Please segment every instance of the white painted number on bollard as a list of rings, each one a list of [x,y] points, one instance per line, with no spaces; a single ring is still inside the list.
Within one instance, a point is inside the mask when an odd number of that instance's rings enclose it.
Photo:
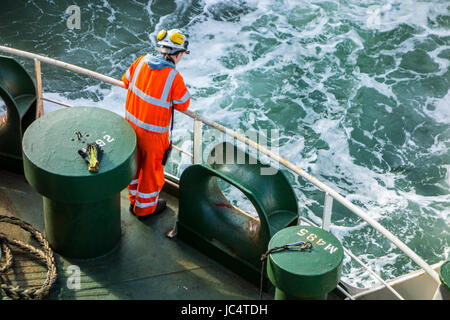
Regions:
[[[107,141],[105,142],[112,143],[114,141],[114,137],[113,139],[110,135],[105,135],[104,134],[103,139]],[[101,147],[105,146],[107,144],[101,139],[97,139],[95,142]]]
[[[321,238],[320,237],[317,241],[318,236],[316,234],[312,233],[308,235],[309,231],[306,229],[300,229],[297,233],[298,236],[305,237],[306,235],[306,240],[317,246],[326,246],[323,248],[325,251],[329,251],[330,255],[337,251],[338,247],[333,246],[335,245],[327,244],[327,242]]]

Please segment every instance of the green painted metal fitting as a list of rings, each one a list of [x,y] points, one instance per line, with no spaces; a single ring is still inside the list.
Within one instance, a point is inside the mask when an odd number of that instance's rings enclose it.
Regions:
[[[294,191],[282,171],[272,170],[272,175],[261,175],[262,168],[269,168],[234,145],[227,143],[220,143],[214,147],[208,160],[209,166],[199,165],[193,165],[185,169],[180,179],[179,204],[177,237],[187,242],[232,270],[254,284],[259,285],[261,270],[261,256],[265,251],[272,236],[278,231],[287,226],[296,224],[298,217],[298,206]],[[250,201],[258,214],[258,218],[250,216],[232,205],[220,190],[217,179],[220,179],[241,191]]]
[[[441,282],[446,288],[450,290],[450,261],[446,261],[440,268],[440,270],[439,274]]]
[[[16,61],[10,57],[0,56],[0,168],[22,173],[23,172],[22,153],[22,149],[21,145],[23,134],[27,127],[36,119],[36,96],[34,83],[30,76],[22,66]]]
[[[337,238],[330,233],[322,229],[316,227],[300,225],[286,228],[276,233],[269,242],[268,250],[278,247],[299,242],[310,243],[311,247],[310,249],[299,250],[294,248],[290,249],[272,251],[267,258],[267,271],[269,279],[276,288],[275,295],[275,300],[294,299],[304,299],[319,300],[326,299],[329,292],[333,290],[338,284],[340,279],[343,257],[343,249],[341,244]]]
[[[24,134],[23,145],[24,172],[27,180],[44,198],[44,217],[46,237],[55,251],[65,257],[84,259],[97,257],[106,254],[116,246],[120,238],[121,231],[120,208],[120,193],[134,177],[137,168],[136,147],[136,135],[131,125],[121,117],[113,112],[103,109],[91,107],[73,107],[52,112],[40,118],[30,125]],[[90,173],[86,162],[77,152],[94,141],[103,149],[104,153],[97,173]]]

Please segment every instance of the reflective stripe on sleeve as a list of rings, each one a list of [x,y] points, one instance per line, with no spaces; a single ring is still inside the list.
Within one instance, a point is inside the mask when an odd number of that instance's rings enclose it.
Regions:
[[[182,98],[175,100],[173,100],[173,103],[176,104],[180,104],[185,102],[191,97],[189,91],[187,91],[183,96]]]
[[[166,80],[161,98],[161,102],[167,102],[167,99],[169,95],[174,79],[178,72],[174,69],[172,69],[169,74]],[[171,103],[169,102],[170,105],[169,106],[170,108]]]

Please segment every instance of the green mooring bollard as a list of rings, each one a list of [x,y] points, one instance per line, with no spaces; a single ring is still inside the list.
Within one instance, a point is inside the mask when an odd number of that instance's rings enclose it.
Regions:
[[[303,250],[293,249],[273,251],[268,257],[267,266],[267,271],[269,279],[276,288],[275,293],[275,300],[296,299],[312,299],[316,300],[327,299],[328,293],[334,289],[339,282],[343,258],[343,249],[338,239],[330,233],[319,228],[300,225],[302,226],[294,226],[283,229],[276,233],[269,242],[269,249],[299,242],[310,243],[312,248]]]
[[[120,238],[121,230],[120,207],[120,191],[124,189],[133,178],[136,170],[136,135],[130,124],[120,116],[108,110],[91,107],[76,107],[54,111],[40,118],[31,124],[24,134],[23,143],[24,172],[27,180],[44,198],[44,210],[45,232],[50,244],[56,252],[66,257],[84,259],[97,257],[106,254],[116,246]],[[97,174],[88,172],[88,165],[78,153],[79,149],[86,148],[87,143],[97,143],[104,151]]]

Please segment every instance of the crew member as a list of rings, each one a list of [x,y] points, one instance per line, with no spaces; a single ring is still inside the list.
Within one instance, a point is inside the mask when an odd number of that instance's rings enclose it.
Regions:
[[[162,55],[146,55],[139,58],[132,64],[122,78],[125,86],[128,90],[127,94],[125,118],[134,128],[137,138],[137,171],[135,176],[128,187],[130,203],[130,211],[141,219],[161,213],[166,207],[166,201],[158,198],[165,182],[163,158],[169,147],[169,133],[171,126],[173,108],[183,111],[188,109],[190,102],[190,94],[181,75],[175,68],[185,53],[189,55],[187,38],[177,29],[167,31],[163,29],[157,35],[157,49]]]

